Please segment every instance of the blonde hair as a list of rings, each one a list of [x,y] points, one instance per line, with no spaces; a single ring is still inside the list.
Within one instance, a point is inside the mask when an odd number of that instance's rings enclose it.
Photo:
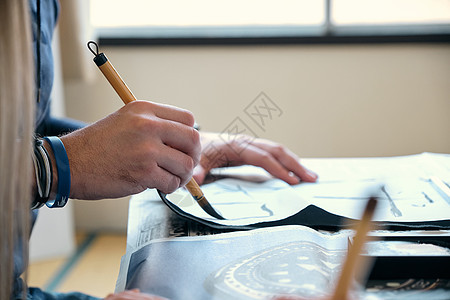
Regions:
[[[30,220],[32,165],[31,157],[35,107],[34,91],[31,26],[28,0],[0,0],[0,157],[0,299],[10,299],[12,294],[14,263],[13,259],[14,249],[21,241],[24,261],[28,261],[28,244]]]

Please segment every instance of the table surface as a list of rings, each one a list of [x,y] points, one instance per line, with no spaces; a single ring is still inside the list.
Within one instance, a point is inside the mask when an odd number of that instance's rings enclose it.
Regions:
[[[159,198],[158,194],[154,191],[147,191],[143,193],[133,196],[130,201],[127,240],[127,252],[130,252],[151,241],[167,238],[174,238],[186,236],[199,236],[217,234],[233,231],[215,229],[188,219],[179,216],[170,210]],[[403,299],[402,294],[405,291],[416,291],[417,299],[435,299],[450,299],[450,280],[444,279],[408,279],[390,280],[369,280],[366,285],[366,291],[373,293],[382,290],[388,295],[386,299]],[[448,292],[448,297],[429,297],[423,293],[436,289],[442,289]],[[408,296],[407,299],[413,299]],[[381,299],[385,299],[384,295]]]

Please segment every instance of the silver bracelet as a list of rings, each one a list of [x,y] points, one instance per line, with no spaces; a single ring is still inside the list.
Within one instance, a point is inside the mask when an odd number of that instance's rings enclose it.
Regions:
[[[45,148],[41,139],[36,139],[35,142],[33,154],[33,161],[35,169],[35,173],[37,192],[32,203],[31,208],[36,209],[42,207],[48,200],[50,195],[53,178],[52,169],[52,165],[47,152]]]
[[[51,189],[52,179],[52,174],[51,165],[50,161],[49,156],[43,145],[41,145],[38,149],[41,154],[44,161],[45,173],[47,174],[46,178],[46,182],[45,189],[43,194],[43,198],[49,198]]]

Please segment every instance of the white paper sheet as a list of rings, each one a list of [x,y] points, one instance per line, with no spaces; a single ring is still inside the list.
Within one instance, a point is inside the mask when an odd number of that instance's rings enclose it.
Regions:
[[[331,291],[330,284],[338,274],[341,262],[344,257],[351,231],[344,231],[334,234],[320,233],[305,226],[282,226],[255,230],[235,232],[209,236],[169,238],[150,241],[133,251],[128,252],[122,259],[120,274],[115,291],[121,291],[125,289],[138,288],[143,292],[159,295],[172,299],[264,299],[280,293],[297,292],[305,296],[324,295]],[[230,282],[239,283],[239,286],[229,286]]]
[[[349,229],[334,233],[319,232],[305,226],[281,226],[207,236],[171,238],[152,240],[133,251],[128,252],[123,258],[116,288],[116,293],[125,289],[139,288],[142,292],[161,296],[171,299],[220,299],[245,299],[272,299],[274,295],[289,294],[307,298],[324,298],[332,293],[341,269],[348,245],[348,238],[355,233]],[[410,279],[401,281],[376,281],[376,288],[352,291],[352,298],[372,300],[377,299],[413,299],[417,300],[428,299],[448,299],[449,290],[439,288],[439,280],[429,283],[419,280]],[[433,234],[438,236],[449,235],[447,231]],[[384,236],[389,236],[390,232],[374,232]],[[421,232],[411,232],[411,236],[417,236]]]
[[[450,182],[450,155],[425,153],[417,155],[379,158],[356,158],[304,159],[302,163],[319,174],[318,183],[302,183],[293,187],[280,180],[271,178],[265,172],[248,166],[217,171],[220,175],[249,176],[257,181],[266,178],[266,182],[258,183],[235,179],[223,179],[201,187],[206,197],[213,207],[223,214],[226,220],[218,220],[211,217],[202,210],[185,190],[179,190],[167,198],[187,213],[199,218],[219,224],[241,226],[284,219],[297,213],[309,205],[314,205],[339,216],[355,219],[359,217],[368,197],[375,194],[381,202],[374,219],[378,221],[403,222],[424,222],[450,219],[450,205],[436,190],[430,182],[430,176],[437,176],[447,184]]]
[[[286,183],[280,180],[272,179],[262,183],[257,183],[234,179],[223,179],[216,182],[202,186],[202,190],[210,203],[217,211],[221,213],[225,220],[218,220],[205,213],[186,190],[180,189],[167,197],[173,204],[175,204],[186,212],[194,216],[223,225],[232,225],[237,226],[278,220],[286,218],[305,208],[309,204],[298,196],[294,189]]]

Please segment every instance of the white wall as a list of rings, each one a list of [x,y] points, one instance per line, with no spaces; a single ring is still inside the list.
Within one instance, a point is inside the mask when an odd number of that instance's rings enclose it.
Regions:
[[[286,145],[302,157],[335,157],[404,155],[426,151],[450,153],[450,45],[404,45],[231,46],[165,47],[105,47],[100,50],[106,54],[137,97],[184,107],[195,113],[197,121],[205,131],[223,131],[238,115],[250,126],[258,136],[275,140]],[[69,116],[87,121],[94,121],[121,107],[122,103],[98,70],[93,67],[96,76],[90,83],[66,82],[66,108]],[[92,205],[75,203],[75,218],[77,226],[123,229],[126,224],[126,200],[118,201],[105,201]],[[265,92],[283,111],[282,115],[268,123],[265,132],[258,128],[245,116],[244,109],[261,92]],[[97,217],[86,219],[86,213]]]

